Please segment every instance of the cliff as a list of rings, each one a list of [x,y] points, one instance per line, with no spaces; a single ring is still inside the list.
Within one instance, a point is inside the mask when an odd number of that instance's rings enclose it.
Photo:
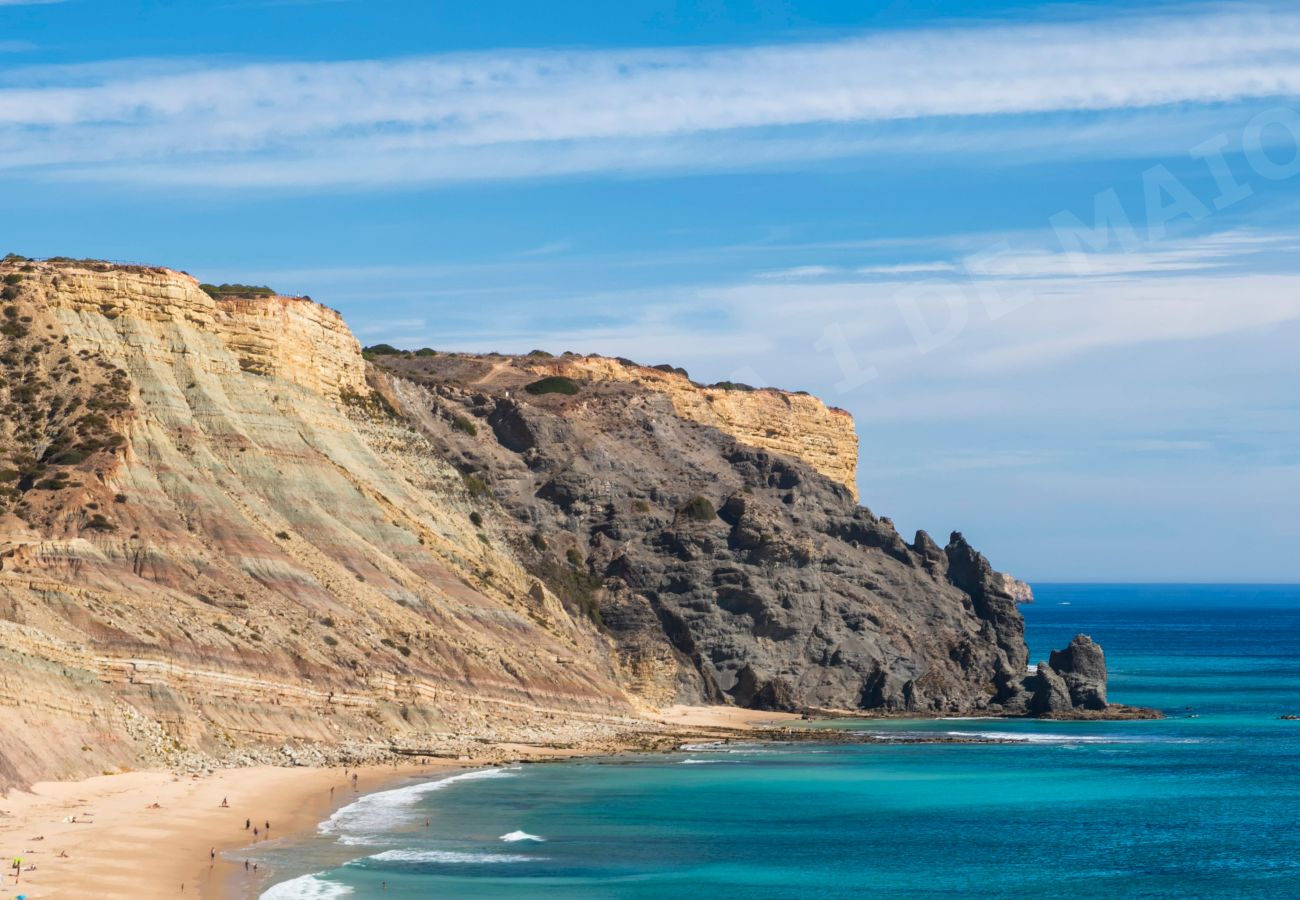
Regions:
[[[809,705],[929,711],[1028,711],[1039,685],[1027,683],[1020,616],[996,573],[958,538],[943,552],[921,535],[910,545],[854,500],[855,439],[850,418],[805,395],[698,388],[683,377],[596,358],[384,358],[369,364],[338,314],[301,297],[210,297],[190,276],[167,269],[8,258],[0,266],[0,762],[0,785],[159,763],[235,764],[256,759],[358,759],[393,749],[454,754],[487,739],[565,743],[642,727],[639,711],[677,699],[792,708]],[[554,376],[572,380],[577,393],[530,393],[526,385]],[[1063,712],[1059,692],[1042,710]]]
[[[370,381],[407,420],[417,423],[439,455],[482,486],[483,503],[527,567],[575,610],[586,610],[615,642],[621,681],[648,704],[720,702],[779,709],[821,708],[1019,714],[1028,712],[1036,684],[1026,683],[1027,652],[1017,603],[1028,598],[1028,586],[993,569],[958,533],[941,549],[922,531],[908,544],[887,520],[858,505],[850,482],[825,474],[826,463],[856,445],[848,416],[804,395],[700,387],[678,374],[599,357],[561,358],[379,355]],[[778,424],[755,438],[768,410]]]
[[[298,298],[214,301],[186,275],[166,270],[16,261],[8,264],[0,398],[5,412],[0,468],[0,706],[19,709],[0,730],[0,784],[50,774],[97,774],[160,752],[221,757],[251,745],[433,744],[507,734],[562,736],[563,727],[545,728],[550,710],[617,719],[631,712],[594,625],[572,617],[504,549],[484,540],[468,519],[470,500],[460,476],[421,443],[419,435],[372,404],[357,343],[335,313]]]
[[[593,380],[627,382],[665,395],[670,401],[675,415],[689,421],[713,427],[749,445],[800,459],[814,470],[847,488],[856,501],[858,493],[856,478],[858,455],[858,439],[851,416],[845,410],[829,407],[816,397],[768,388],[724,388],[695,385],[681,372],[637,365],[602,357],[564,357],[539,363],[535,361],[529,368],[540,376],[550,374]]]

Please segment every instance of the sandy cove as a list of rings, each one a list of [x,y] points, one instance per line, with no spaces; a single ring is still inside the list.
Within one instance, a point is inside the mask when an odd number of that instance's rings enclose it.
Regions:
[[[312,830],[334,810],[365,794],[410,781],[500,762],[502,755],[521,760],[547,760],[613,752],[619,748],[555,748],[502,744],[481,759],[435,760],[419,765],[370,766],[353,769],[260,767],[218,770],[208,775],[188,775],[165,771],[147,771],[101,776],[74,782],[43,782],[0,799],[0,855],[6,868],[20,855],[25,869],[16,885],[12,868],[4,869],[0,900],[52,898],[174,898],[191,896],[207,900],[253,896],[265,873],[244,875],[237,851],[253,843],[253,833],[243,827],[247,819],[262,829],[269,820],[273,840]],[[776,722],[792,723],[798,716],[723,707],[677,707],[663,710],[651,718],[666,727],[668,738],[712,737],[711,732],[745,730]],[[355,792],[351,775],[358,775]]]

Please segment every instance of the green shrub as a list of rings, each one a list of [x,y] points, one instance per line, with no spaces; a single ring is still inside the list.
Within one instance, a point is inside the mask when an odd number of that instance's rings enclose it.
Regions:
[[[604,628],[599,602],[599,594],[603,586],[601,578],[582,569],[576,569],[565,566],[549,557],[533,568],[532,572],[542,579],[568,609],[578,612],[590,619],[599,628]]]
[[[644,513],[649,513],[651,509],[650,504],[644,500],[638,500],[634,502],[634,508],[637,512]]]
[[[747,384],[728,381],[722,381],[709,386],[716,389],[748,392],[756,390],[753,386]]]
[[[470,521],[477,527],[481,527],[483,524],[483,517],[477,510],[470,513]]]
[[[553,354],[544,350],[534,349],[527,354],[528,357],[537,358],[553,358]]]
[[[566,560],[573,566],[579,568],[584,566],[585,560],[581,552],[576,548],[569,548],[566,552]]]
[[[712,521],[716,516],[716,511],[713,505],[708,499],[701,496],[695,496],[681,509],[681,514],[690,519],[702,522]]]
[[[476,436],[478,432],[476,424],[466,416],[459,415],[454,418],[453,425],[454,428],[472,437]]]
[[[326,627],[333,628],[335,627],[336,623],[332,617],[327,616],[320,619],[320,624]]]
[[[400,355],[404,352],[386,343],[382,343],[363,348],[363,354],[367,354],[371,356],[389,356]]]
[[[419,357],[432,357],[438,355],[437,351],[431,348],[420,348],[414,352],[414,356]]]
[[[531,383],[525,386],[527,392],[534,395],[541,395],[553,393],[572,395],[578,393],[579,387],[575,381],[565,376],[550,376]]]
[[[330,635],[325,635],[322,640],[327,646],[332,647],[336,647],[339,642],[334,636]]]
[[[483,480],[476,476],[471,474],[463,475],[463,480],[466,490],[472,498],[478,498],[490,495],[490,491],[487,485]]]
[[[60,453],[51,459],[50,462],[55,465],[74,465],[82,462],[88,458],[88,454],[82,450],[76,449],[70,449]]]
[[[3,280],[6,285],[15,285],[20,284],[23,280],[23,276],[16,273],[11,273],[6,275],[5,275]]]
[[[275,535],[276,538],[280,540],[290,540],[290,534],[285,531],[278,531]]]
[[[239,284],[225,284],[217,285],[202,283],[199,288],[215,299],[228,298],[237,298],[250,299],[259,297],[274,296],[275,292],[271,287]]]
[[[530,540],[534,548],[540,552],[544,552],[548,547],[548,543],[543,535],[539,532],[535,532],[531,535]]]

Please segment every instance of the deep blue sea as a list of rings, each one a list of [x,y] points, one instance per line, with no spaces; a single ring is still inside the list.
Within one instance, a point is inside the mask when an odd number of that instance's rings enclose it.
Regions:
[[[1160,721],[1080,723],[1015,720],[835,722],[828,727],[900,732],[999,733],[1015,740],[1009,744],[697,746],[676,753],[489,770],[367,797],[341,811],[312,839],[261,850],[277,881],[263,898],[565,898],[1020,897],[1300,897],[1300,722],[1277,718],[1300,710],[1300,586],[1036,585],[1037,603],[1024,608],[1033,661],[1084,631],[1104,645],[1109,666],[1111,701],[1161,708],[1170,717]]]

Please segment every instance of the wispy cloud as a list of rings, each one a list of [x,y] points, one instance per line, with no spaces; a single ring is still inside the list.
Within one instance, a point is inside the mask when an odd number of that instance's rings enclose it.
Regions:
[[[928,137],[907,129],[920,123],[951,130],[953,119],[972,122],[972,140],[997,146],[1001,119],[1028,116],[1084,116],[1070,123],[1087,145],[1088,116],[1154,111],[1177,104],[1220,105],[1300,93],[1300,12],[1254,7],[1189,15],[1027,25],[930,28],[822,42],[727,48],[493,52],[378,61],[217,66],[200,63],[182,71],[135,75],[119,72],[88,79],[84,68],[60,78],[48,70],[28,84],[12,72],[0,94],[0,167],[87,177],[220,185],[365,184],[680,167],[724,168],[903,148]],[[965,136],[950,142],[953,150],[970,150]],[[1107,122],[1105,141],[1125,127]]]
[[[585,294],[530,295],[514,312],[502,309],[487,328],[476,316],[457,320],[438,315],[438,331],[425,342],[469,349],[528,349],[534,345],[589,349],[646,360],[663,358],[712,365],[717,377],[745,367],[789,385],[834,385],[843,378],[842,363],[826,340],[833,332],[862,367],[873,367],[891,379],[941,376],[951,379],[1039,371],[1087,353],[1209,339],[1300,322],[1300,274],[1294,266],[1269,274],[1258,270],[1289,258],[1292,236],[1233,231],[1163,244],[1145,253],[1098,255],[1102,264],[1085,278],[1070,271],[1059,254],[1025,253],[1038,266],[1031,272],[1022,263],[975,273],[959,258],[921,283],[905,272],[892,277],[854,276],[852,268],[809,265],[776,272],[760,270],[750,278],[733,282]],[[1028,299],[1003,308],[985,301],[989,297]],[[824,388],[831,400],[858,387]],[[962,327],[943,338],[957,319]],[[773,371],[773,359],[789,360]]]

